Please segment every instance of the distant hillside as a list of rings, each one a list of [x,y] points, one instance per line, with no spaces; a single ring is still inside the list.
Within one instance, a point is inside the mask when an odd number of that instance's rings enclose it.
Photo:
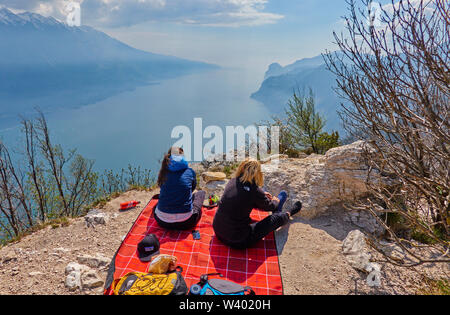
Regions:
[[[316,68],[324,64],[323,56],[315,56],[317,57],[301,59],[297,61],[292,64],[283,67],[278,63],[274,63],[269,66],[269,68],[265,74],[265,79],[272,77],[278,76],[289,73],[293,74],[310,69]]]
[[[325,115],[327,121],[326,130],[337,130],[341,131],[342,127],[337,112],[342,102],[333,89],[336,85],[335,76],[327,69],[322,55],[316,57],[299,60],[292,64],[283,67],[277,63],[271,64],[265,75],[265,78],[260,88],[257,92],[253,93],[251,97],[263,103],[275,114],[279,114],[284,113],[284,109],[288,101],[292,96],[294,91],[298,90],[307,92],[311,87],[316,97],[316,105],[318,110]]]
[[[19,106],[21,110],[35,105],[46,106],[76,106],[94,102],[121,91],[132,89],[138,86],[199,71],[212,69],[217,66],[168,56],[154,54],[133,48],[107,35],[88,26],[72,27],[51,17],[44,17],[38,14],[28,13],[15,14],[4,7],[0,12],[0,115],[16,112]]]

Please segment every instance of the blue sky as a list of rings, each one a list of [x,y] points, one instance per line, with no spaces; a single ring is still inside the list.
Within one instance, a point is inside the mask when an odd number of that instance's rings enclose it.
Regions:
[[[270,63],[275,62],[285,65],[302,58],[316,56],[325,51],[337,49],[333,43],[333,30],[340,31],[343,27],[341,17],[347,13],[347,5],[345,0],[0,0],[0,4],[16,11],[30,11],[64,20],[65,14],[64,9],[68,2],[73,1],[81,2],[81,20],[83,24],[92,26],[134,47],[148,51],[208,62],[231,67],[244,67],[265,70]]]

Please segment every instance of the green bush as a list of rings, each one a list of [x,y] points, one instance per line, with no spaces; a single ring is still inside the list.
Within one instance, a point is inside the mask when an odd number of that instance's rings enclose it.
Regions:
[[[314,94],[310,88],[308,97],[298,92],[294,92],[292,97],[288,102],[285,112],[285,117],[272,117],[272,122],[263,122],[263,124],[268,126],[269,128],[273,126],[279,127],[279,152],[293,158],[299,157],[301,153],[311,154],[313,153],[320,154],[324,154],[330,149],[341,145],[339,134],[336,130],[330,133],[322,131],[326,124],[325,119],[320,113],[316,112]]]
[[[329,149],[340,146],[339,137],[339,133],[336,131],[329,134],[326,132],[320,134],[315,145],[318,154],[325,154]]]

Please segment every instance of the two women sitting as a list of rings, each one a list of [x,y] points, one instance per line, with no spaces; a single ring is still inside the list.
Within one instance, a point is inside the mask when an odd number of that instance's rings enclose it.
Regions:
[[[282,212],[282,208],[287,198],[287,193],[283,191],[275,198],[262,189],[264,181],[260,163],[252,159],[247,159],[239,165],[234,177],[228,183],[221,199],[218,204],[218,209],[213,220],[213,228],[218,239],[228,246],[239,249],[244,249],[252,246],[271,232],[288,223],[290,218],[301,210],[302,204],[298,201],[294,204],[293,208],[286,212]],[[160,189],[159,201],[155,211],[155,219],[160,226],[167,229],[190,230],[196,226],[202,215],[202,207],[205,197],[205,191],[199,191],[193,194],[197,184],[195,171],[191,169],[185,159],[181,148],[173,148],[165,155],[158,178]],[[260,222],[252,222],[250,215],[254,208],[273,213]]]

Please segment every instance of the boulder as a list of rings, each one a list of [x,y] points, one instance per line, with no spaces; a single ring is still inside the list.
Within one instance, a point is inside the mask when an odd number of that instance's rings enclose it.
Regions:
[[[204,183],[206,184],[213,181],[224,181],[226,178],[226,174],[222,172],[203,172],[201,176]]]
[[[203,190],[205,190],[207,197],[210,195],[214,194],[220,197],[221,197],[223,193],[228,182],[228,180],[224,180],[220,181],[216,181],[208,182],[203,188]]]
[[[347,236],[344,240],[342,246],[342,250],[345,258],[348,263],[354,268],[360,271],[364,272],[368,272],[368,266],[370,262],[371,256],[367,244],[365,235],[361,231],[357,230],[352,230]]]
[[[331,149],[324,155],[315,154],[302,159],[280,159],[275,162],[267,163],[262,165],[265,181],[265,189],[274,195],[278,194],[282,190],[288,191],[289,196],[285,207],[291,207],[296,200],[302,201],[303,207],[300,216],[311,219],[325,212],[333,205],[347,201],[354,200],[367,194],[366,182],[368,169],[363,160],[364,142],[359,141],[352,144]]]
[[[210,195],[215,194],[219,196],[221,196],[222,195],[226,185],[229,182],[226,178],[226,174],[222,172],[204,172],[201,176],[199,185],[199,189],[201,189],[205,191],[207,195],[207,197]]]

